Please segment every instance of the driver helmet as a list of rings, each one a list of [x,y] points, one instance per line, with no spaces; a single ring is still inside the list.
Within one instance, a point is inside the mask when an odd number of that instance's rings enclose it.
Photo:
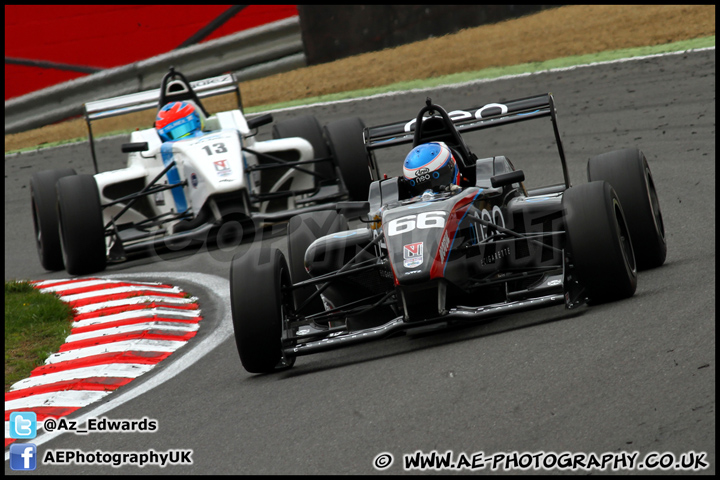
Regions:
[[[438,191],[451,185],[458,185],[460,178],[459,169],[452,153],[444,142],[431,142],[414,147],[406,157],[403,164],[403,176],[413,196],[417,196],[428,190]]]
[[[201,116],[197,113],[196,108],[192,103],[181,101],[168,103],[158,111],[155,123],[155,127],[162,141],[169,141],[192,136],[196,133],[201,131],[204,126]]]

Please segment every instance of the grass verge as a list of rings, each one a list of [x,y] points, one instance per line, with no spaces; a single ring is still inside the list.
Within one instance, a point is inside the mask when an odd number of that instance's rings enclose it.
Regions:
[[[57,352],[71,331],[72,309],[53,294],[41,293],[27,282],[5,282],[5,393],[16,382],[29,377],[32,370],[42,365],[49,355]]]
[[[245,108],[245,113],[250,114],[307,105],[368,97],[376,95],[413,90],[420,90],[467,83],[479,80],[489,80],[509,76],[541,72],[549,70],[616,60],[711,47],[715,46],[715,36],[659,45],[608,51],[591,54],[571,56],[540,62],[528,63],[511,66],[495,67],[477,71],[463,72],[407,82],[403,82],[377,87],[346,92],[342,92],[276,104],[251,107]]]

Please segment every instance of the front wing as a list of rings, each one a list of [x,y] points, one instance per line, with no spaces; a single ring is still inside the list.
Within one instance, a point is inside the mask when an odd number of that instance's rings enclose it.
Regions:
[[[303,356],[379,339],[398,332],[416,331],[447,326],[450,322],[465,321],[491,320],[501,315],[515,313],[565,303],[566,299],[564,294],[558,293],[522,300],[506,302],[478,307],[459,307],[450,309],[446,314],[425,320],[411,322],[405,321],[402,315],[380,326],[354,331],[347,332],[339,331],[319,340],[312,340],[312,337],[329,334],[327,330],[316,329],[306,326],[292,339],[298,342],[294,345],[283,349],[284,355],[288,357]]]

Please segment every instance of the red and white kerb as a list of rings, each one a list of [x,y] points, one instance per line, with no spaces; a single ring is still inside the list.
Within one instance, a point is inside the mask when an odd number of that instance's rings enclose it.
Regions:
[[[31,411],[36,413],[39,428],[46,418],[65,416],[110,394],[116,389],[149,371],[196,335],[201,318],[197,298],[186,295],[179,287],[149,282],[128,282],[96,278],[77,279],[31,282],[39,291],[55,293],[75,310],[71,332],[57,353],[50,355],[43,365],[34,369],[28,378],[15,383],[5,395],[5,447],[16,441],[9,436],[9,416],[14,411]]]

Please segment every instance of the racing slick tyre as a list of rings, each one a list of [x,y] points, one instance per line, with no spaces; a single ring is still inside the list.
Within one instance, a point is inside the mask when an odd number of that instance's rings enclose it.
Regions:
[[[30,183],[31,203],[36,245],[41,265],[48,271],[62,270],[64,267],[61,244],[58,228],[56,183],[60,178],[77,174],[74,169],[60,169],[43,171],[33,174]]]
[[[565,216],[565,225],[568,247],[571,257],[571,263],[579,281],[585,288],[589,303],[599,303],[627,298],[634,294],[637,284],[637,273],[635,259],[627,225],[620,200],[609,183],[602,181],[597,181],[569,188],[564,194],[562,202]]]
[[[348,191],[351,200],[364,201],[368,199],[369,187],[372,180],[368,154],[363,139],[364,122],[359,117],[352,117],[332,122],[324,127],[324,133],[329,145],[331,153],[337,163],[342,179]]]
[[[637,149],[625,149],[607,153],[591,158],[588,162],[588,181],[604,180],[611,184],[619,198],[625,213],[636,258],[638,269],[648,269],[661,266],[665,261],[667,249],[663,221],[657,194],[650,169],[643,153]]]
[[[288,260],[292,282],[297,283],[311,278],[304,267],[304,258],[307,248],[317,239],[324,236],[348,230],[348,223],[344,216],[332,210],[322,211],[297,215],[291,218],[288,224]],[[314,285],[293,291],[294,303],[296,311],[316,290]],[[317,295],[299,314],[308,315],[320,312],[324,310],[322,299]]]
[[[231,307],[236,346],[243,366],[249,373],[268,373],[277,369],[291,368],[295,361],[295,357],[285,358],[282,351],[282,331],[286,326],[286,313],[292,310],[292,297],[284,291],[292,285],[285,257],[279,249],[256,248],[242,254],[237,254],[232,260],[230,272]]]
[[[72,275],[82,275],[98,272],[105,269],[107,261],[102,209],[97,185],[92,175],[83,174],[72,176],[66,176],[57,181],[57,195],[59,228],[65,266],[68,273]]]
[[[314,158],[330,158],[330,151],[323,135],[322,129],[319,123],[315,117],[311,115],[305,115],[274,123],[272,131],[273,139],[296,137],[304,138],[312,145],[314,152]],[[322,176],[323,180],[334,182],[336,179],[336,174],[332,161],[316,163],[314,167],[316,173]],[[316,177],[316,185],[322,180]]]

